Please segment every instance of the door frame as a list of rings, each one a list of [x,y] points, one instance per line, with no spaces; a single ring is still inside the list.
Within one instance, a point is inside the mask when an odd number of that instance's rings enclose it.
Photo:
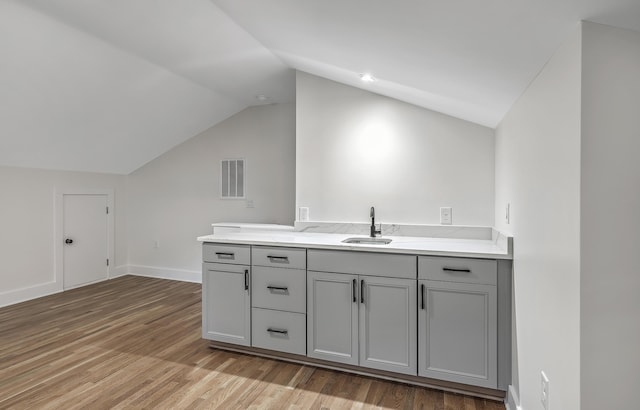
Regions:
[[[60,189],[55,188],[54,193],[54,276],[59,292],[64,290],[64,248],[63,244],[64,236],[64,195],[106,195],[107,205],[109,212],[107,215],[107,253],[109,261],[107,268],[107,280],[112,278],[112,269],[115,265],[114,238],[115,229],[114,210],[114,189],[68,189],[64,188]]]

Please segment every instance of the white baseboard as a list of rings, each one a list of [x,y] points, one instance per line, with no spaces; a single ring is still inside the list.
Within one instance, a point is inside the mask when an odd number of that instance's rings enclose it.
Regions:
[[[116,267],[115,267],[111,270],[109,279],[111,279],[115,278],[129,274],[129,266],[127,265],[121,265]]]
[[[136,265],[127,265],[127,274],[138,276],[149,277],[182,281],[186,282],[201,283],[202,281],[202,275],[201,271],[193,271],[160,267]]]
[[[506,410],[522,410],[522,407],[520,407],[519,399],[518,395],[513,386],[514,385],[509,385],[508,391],[507,400],[505,404],[506,408]]]
[[[121,265],[111,269],[109,279],[113,279],[125,275],[132,275],[175,280],[198,283],[202,283],[201,271],[192,271],[149,266],[131,265]],[[35,299],[53,294],[62,292],[64,290],[61,282],[54,281],[19,289],[4,292],[0,292],[0,307],[3,307]]]
[[[62,284],[54,281],[28,287],[0,293],[0,307],[3,307],[46,296],[64,291],[62,290]]]

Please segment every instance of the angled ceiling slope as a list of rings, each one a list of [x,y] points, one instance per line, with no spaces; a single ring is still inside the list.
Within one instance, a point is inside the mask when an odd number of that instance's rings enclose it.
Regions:
[[[250,105],[261,103],[254,97],[261,94],[268,96],[267,102],[291,102],[294,98],[294,76],[291,70],[208,0],[195,0],[187,2],[74,0],[0,0],[0,51],[3,61],[0,67],[0,165],[127,174],[182,142]]]
[[[249,32],[293,68],[350,85],[366,89],[486,126],[495,127],[562,42],[581,20],[588,20],[640,31],[640,0],[530,0],[518,1],[496,0],[468,0],[452,1],[430,0],[325,0],[319,1],[275,0],[212,0]],[[370,71],[379,81],[364,87],[356,74]]]
[[[583,19],[640,31],[640,2],[636,0],[526,0],[517,2],[502,0],[464,0],[453,2],[434,0],[315,0],[210,0],[170,1],[146,0],[0,0],[0,165],[127,174],[180,143],[250,105],[294,100],[294,68],[494,128],[562,41]],[[356,75],[370,71],[380,81],[364,86]],[[256,95],[267,95],[267,101],[257,102]]]

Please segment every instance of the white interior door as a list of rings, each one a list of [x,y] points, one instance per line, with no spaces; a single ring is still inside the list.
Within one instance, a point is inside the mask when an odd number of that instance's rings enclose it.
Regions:
[[[64,288],[68,289],[103,280],[108,279],[108,217],[107,212],[108,196],[101,194],[86,195],[82,194],[63,194],[63,262]]]

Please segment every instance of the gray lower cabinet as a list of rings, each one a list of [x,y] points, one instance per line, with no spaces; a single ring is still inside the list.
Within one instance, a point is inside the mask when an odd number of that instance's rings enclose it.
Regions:
[[[420,257],[419,262],[419,281],[420,304],[418,316],[418,352],[419,360],[418,375],[443,380],[497,389],[497,313],[496,262],[492,261],[454,258],[436,258]],[[439,280],[424,279],[422,278],[434,278]]]
[[[233,245],[213,243],[204,243],[203,247],[202,294],[202,330],[203,338],[223,342],[247,346],[251,345],[250,269],[250,245]]]
[[[204,243],[203,252],[203,338],[223,342],[294,354],[332,362],[495,389],[506,390],[510,381],[511,261],[344,251]]]
[[[202,299],[203,305],[203,338],[223,342],[247,346],[251,346],[251,322],[250,291],[249,287],[250,279],[250,267],[246,265],[223,264],[217,263],[203,263],[203,295]]]
[[[416,375],[417,368],[416,289],[416,280],[368,276],[360,276],[359,335],[359,366],[402,373]]]
[[[415,257],[404,255],[391,255],[388,261],[383,260],[386,255],[351,252],[341,252],[308,250],[308,269],[316,268],[343,271],[339,273],[308,270],[307,275],[307,355],[314,358],[413,375],[417,374],[417,347],[416,312],[417,308],[415,268]],[[414,277],[412,279],[401,277],[385,277],[389,275]],[[368,270],[372,275],[356,274]]]
[[[354,365],[358,364],[358,287],[357,275],[323,272],[307,271],[307,355],[314,358]]]
[[[304,314],[266,309],[258,308],[252,308],[252,345],[256,347],[294,354],[302,355],[306,355],[306,318]]]
[[[253,246],[251,250],[252,274],[252,346],[259,348],[306,356],[306,250],[293,248]]]

